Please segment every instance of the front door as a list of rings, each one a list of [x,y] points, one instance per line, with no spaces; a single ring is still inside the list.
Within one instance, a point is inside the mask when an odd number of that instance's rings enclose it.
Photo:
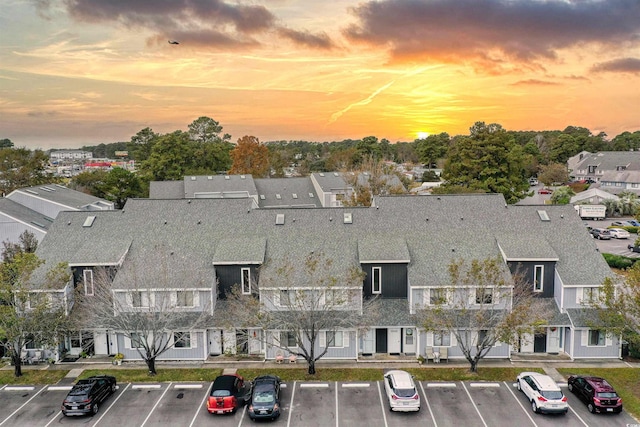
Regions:
[[[374,353],[375,347],[375,340],[376,334],[374,330],[369,330],[364,334],[363,338],[363,342],[362,353],[366,355],[369,355]]]
[[[387,329],[376,329],[375,333],[376,335],[376,353],[387,353]]]
[[[236,354],[248,354],[248,345],[249,333],[247,329],[236,329]]]
[[[209,355],[218,355],[222,354],[222,341],[223,343],[222,334],[222,330],[218,329],[209,329]]]
[[[388,328],[388,353],[393,354],[398,354],[402,352],[401,328]]]
[[[405,328],[404,331],[404,354],[416,354],[416,338],[415,333],[416,335],[415,329],[411,328]]]
[[[534,337],[534,353],[543,353],[547,352],[547,337],[546,333],[536,333]]]
[[[557,353],[561,350],[560,336],[562,328],[554,327],[550,327],[548,330],[548,342],[547,353]]]
[[[249,354],[260,354],[262,351],[262,330],[258,329],[249,329],[249,335],[248,346]]]

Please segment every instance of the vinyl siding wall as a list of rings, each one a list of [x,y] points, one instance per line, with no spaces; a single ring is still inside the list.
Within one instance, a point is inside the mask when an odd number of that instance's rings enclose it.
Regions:
[[[205,341],[205,331],[192,331],[191,334],[192,344],[192,348],[171,348],[157,358],[156,360],[206,360],[208,353]],[[126,348],[129,341],[122,333],[118,333],[116,337],[118,349],[120,353],[124,354],[125,358],[124,360],[143,360],[140,356],[136,349]]]
[[[348,346],[337,348],[331,347],[321,360],[334,359],[357,359],[357,346],[356,331],[345,331],[343,332],[349,336],[348,341]],[[278,341],[280,336],[280,331],[267,331],[266,359],[275,359],[278,351],[282,352],[284,357],[288,358],[288,353],[287,351],[273,345],[273,343]],[[320,339],[319,335],[314,347],[316,356],[319,354],[325,349],[320,347],[319,343]],[[319,332],[324,334],[324,331]],[[296,350],[293,347],[292,350]]]
[[[364,296],[372,296],[372,271],[373,267],[381,267],[381,298],[408,298],[408,287],[407,264],[384,264],[364,264],[360,267],[365,272],[366,276],[364,280]]]
[[[577,359],[582,358],[610,358],[619,357],[620,353],[620,343],[618,337],[614,336],[610,336],[606,341],[606,346],[588,346],[588,335],[584,332],[587,329],[578,329],[574,331],[575,335],[574,346],[572,356]]]
[[[420,348],[417,349],[418,353],[419,354],[426,358],[426,347],[431,345],[434,349],[441,346],[437,345],[433,345],[433,332],[428,332],[423,330],[419,332],[419,342]],[[510,358],[510,346],[505,343],[498,343],[498,345],[491,348],[485,357],[486,358]],[[456,341],[455,345],[448,347],[448,358],[464,359],[465,357],[462,351]],[[451,340],[456,340],[452,333]]]

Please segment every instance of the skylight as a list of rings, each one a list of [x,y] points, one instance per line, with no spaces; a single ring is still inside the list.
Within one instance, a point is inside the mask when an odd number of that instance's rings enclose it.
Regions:
[[[550,219],[547,212],[544,210],[538,210],[537,212],[539,216],[542,221],[550,221]]]
[[[277,214],[276,217],[276,225],[284,225],[285,221],[285,215],[283,214]]]
[[[83,227],[91,227],[93,224],[96,218],[96,216],[88,216],[85,220],[84,224],[83,222]]]

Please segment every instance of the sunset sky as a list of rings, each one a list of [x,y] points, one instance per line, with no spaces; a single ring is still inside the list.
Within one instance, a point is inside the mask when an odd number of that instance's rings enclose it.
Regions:
[[[498,123],[508,130],[552,130],[572,125],[586,127],[596,134],[603,131],[611,138],[622,132],[640,130],[640,2],[636,0],[317,0],[264,0],[242,1],[194,0],[2,0],[0,15],[0,139],[9,137],[18,148],[69,148],[128,140],[146,126],[161,134],[184,129],[201,115],[217,120],[234,141],[249,134],[263,141],[284,140],[332,141],[371,135],[395,141],[409,141],[430,133],[466,134],[474,122]]]

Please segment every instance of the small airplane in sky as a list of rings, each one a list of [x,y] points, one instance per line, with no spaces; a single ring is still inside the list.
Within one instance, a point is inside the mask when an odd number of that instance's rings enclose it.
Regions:
[[[174,40],[168,40],[168,43],[171,44],[178,45],[179,43],[178,41]]]

